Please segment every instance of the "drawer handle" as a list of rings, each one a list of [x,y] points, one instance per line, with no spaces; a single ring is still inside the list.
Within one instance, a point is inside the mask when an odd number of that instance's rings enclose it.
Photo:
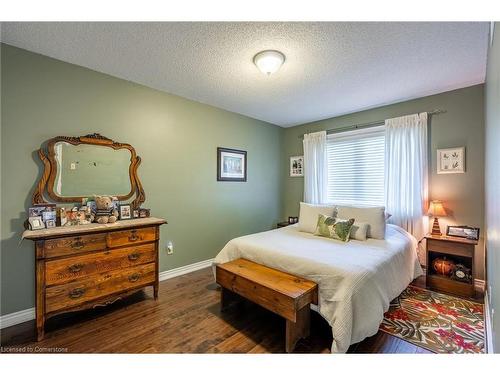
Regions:
[[[74,242],[71,245],[72,248],[78,250],[78,249],[82,249],[85,245],[86,244],[82,241],[81,237],[76,237]]]
[[[132,234],[128,237],[129,241],[134,242],[132,241],[136,241],[140,238],[137,236],[137,232],[136,230],[132,230],[131,233]]]
[[[85,293],[85,289],[83,288],[75,288],[69,292],[69,297],[72,299],[76,299],[81,297]]]
[[[85,264],[74,264],[68,267],[69,272],[74,273],[80,272],[83,269],[84,265]]]
[[[131,275],[128,277],[128,279],[130,282],[135,282],[139,280],[140,276],[140,274],[136,273]]]
[[[140,255],[139,253],[132,253],[128,255],[128,259],[131,261],[135,261],[135,260],[139,259]]]
[[[99,307],[104,307],[114,303],[117,301],[122,299],[122,297],[118,297],[112,300],[106,301],[102,303],[98,303],[93,305],[92,307],[94,308]]]

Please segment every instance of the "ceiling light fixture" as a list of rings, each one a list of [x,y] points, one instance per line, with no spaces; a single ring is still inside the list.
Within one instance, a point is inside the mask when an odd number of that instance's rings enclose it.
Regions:
[[[279,70],[283,64],[285,60],[285,55],[279,51],[273,50],[267,50],[259,52],[255,55],[253,60],[258,69],[263,73],[269,76]]]

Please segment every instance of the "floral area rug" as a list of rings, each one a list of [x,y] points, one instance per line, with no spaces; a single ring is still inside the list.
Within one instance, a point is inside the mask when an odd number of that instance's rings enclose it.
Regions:
[[[386,312],[380,330],[436,353],[484,353],[484,324],[483,305],[481,304],[415,287],[410,285],[399,297],[392,301],[388,312]]]

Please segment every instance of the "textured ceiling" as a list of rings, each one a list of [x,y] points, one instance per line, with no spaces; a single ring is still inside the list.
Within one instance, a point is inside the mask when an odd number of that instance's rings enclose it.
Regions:
[[[118,23],[107,22],[103,23],[2,23],[2,42],[181,96],[286,127],[472,85],[484,82],[489,23],[231,23]],[[276,49],[286,54],[286,62],[277,73],[269,77],[262,74],[252,63],[253,56],[263,49]]]

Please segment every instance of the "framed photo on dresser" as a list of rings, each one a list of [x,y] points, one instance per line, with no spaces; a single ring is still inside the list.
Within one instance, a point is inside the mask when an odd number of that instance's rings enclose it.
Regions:
[[[119,219],[121,220],[125,220],[132,219],[132,209],[130,204],[123,204],[119,206]]]
[[[455,237],[460,237],[470,239],[477,241],[479,240],[479,234],[480,228],[478,228],[467,226],[447,226],[446,236],[450,236]]]
[[[29,228],[32,230],[36,230],[45,229],[45,224],[43,221],[41,216],[32,216],[34,217],[29,217],[28,222],[29,220]]]

